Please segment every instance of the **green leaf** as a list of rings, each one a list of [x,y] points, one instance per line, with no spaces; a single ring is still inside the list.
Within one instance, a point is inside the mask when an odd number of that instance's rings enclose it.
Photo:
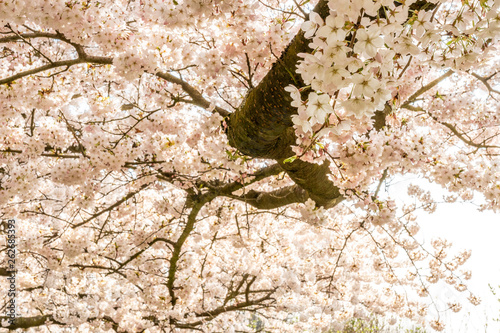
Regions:
[[[295,156],[293,156],[284,160],[283,163],[291,163],[297,159],[297,158],[296,154]]]

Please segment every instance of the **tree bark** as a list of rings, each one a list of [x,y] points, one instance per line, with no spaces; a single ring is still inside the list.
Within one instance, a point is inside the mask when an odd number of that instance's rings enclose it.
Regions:
[[[296,71],[297,64],[301,59],[297,54],[302,53],[310,53],[314,51],[308,46],[309,40],[304,37],[304,32],[300,31],[293,39],[281,56],[254,90],[252,89],[237,110],[228,117],[228,127],[227,134],[230,144],[243,153],[252,157],[272,159],[276,160],[293,181],[307,192],[308,196],[315,201],[318,206],[333,207],[343,199],[338,188],[328,177],[329,169],[327,162],[321,165],[309,163],[298,159],[292,162],[283,162],[288,158],[295,155],[290,146],[296,143],[296,138],[291,119],[292,115],[297,113],[296,108],[292,107],[290,93],[283,89],[289,85],[304,86],[301,76]],[[314,9],[323,19],[329,14],[328,1],[321,0]]]

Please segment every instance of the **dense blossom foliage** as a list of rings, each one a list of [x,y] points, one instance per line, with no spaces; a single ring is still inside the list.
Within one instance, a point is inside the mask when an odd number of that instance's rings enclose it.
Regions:
[[[474,305],[480,301],[465,287],[471,273],[462,268],[471,252],[454,252],[443,238],[425,247],[414,238],[419,229],[415,216],[416,209],[435,210],[435,198],[415,184],[407,190],[416,203],[402,206],[380,192],[386,178],[408,173],[417,174],[449,190],[448,202],[484,197],[482,209],[500,210],[500,158],[499,70],[500,2],[491,0],[446,1],[382,0],[279,1],[275,0],[88,0],[0,0],[0,200],[2,220],[17,219],[17,302],[19,319],[12,325],[2,316],[2,325],[39,332],[172,332],[196,330],[207,332],[249,332],[256,317],[268,332],[318,331],[339,325],[352,317],[363,318],[374,313],[391,318],[404,317],[442,331],[443,323],[431,314],[461,310],[461,303],[450,303],[446,309],[432,302],[428,286],[442,280],[464,293]],[[268,130],[256,133],[246,146],[238,145],[239,127],[233,116],[250,107],[249,122],[259,115],[261,105],[246,103],[259,88],[285,90],[279,125],[293,137],[289,156],[276,158],[246,151],[269,136]],[[290,165],[322,167],[339,197],[325,204],[303,184],[317,175],[296,176]],[[299,37],[307,41],[295,67],[280,66],[295,49],[286,45]],[[262,87],[266,74],[281,69],[293,84],[278,82]],[[1,261],[5,266],[7,237],[2,236]]]

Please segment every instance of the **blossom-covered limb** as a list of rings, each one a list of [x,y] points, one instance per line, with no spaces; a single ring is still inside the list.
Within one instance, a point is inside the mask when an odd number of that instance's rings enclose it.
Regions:
[[[35,33],[17,34],[0,39],[0,43],[5,43],[14,42],[24,38],[47,38],[61,40],[75,47],[78,57],[75,59],[56,61],[51,61],[47,64],[33,69],[18,73],[0,80],[0,85],[5,84],[9,84],[19,79],[53,69],[63,67],[68,68],[75,65],[88,63],[90,64],[113,65],[113,58],[109,57],[89,55],[80,44],[72,42],[60,33],[34,32]],[[205,99],[200,92],[191,85],[182,79],[166,72],[159,71],[153,74],[171,83],[179,84],[182,88],[192,99],[189,103],[208,109],[211,103]],[[228,111],[218,106],[214,106],[216,112],[225,117],[229,115]]]
[[[489,93],[495,93],[500,95],[500,91],[497,90],[493,88],[492,87],[488,81],[494,77],[499,72],[495,72],[486,77],[481,76],[476,73],[471,73],[472,77],[473,76],[484,84],[484,85],[488,90]]]
[[[77,224],[73,225],[72,226],[73,229],[80,227],[84,225],[103,214],[112,210],[119,206],[126,201],[134,196],[142,190],[146,188],[149,184],[143,184],[140,189],[131,192],[126,195],[122,198],[106,208],[94,214],[90,217]]]
[[[198,106],[206,109],[210,108],[210,102],[203,97],[201,93],[188,83],[180,78],[166,72],[157,72],[156,76],[165,80],[172,83],[179,84],[182,88],[192,99],[191,103]],[[215,110],[219,114],[224,117],[229,115],[228,111],[218,106],[214,106]]]
[[[406,101],[401,104],[400,108],[405,108],[415,102],[417,98],[426,92],[430,90],[436,86],[441,82],[452,75],[454,71],[450,69],[443,74],[437,78],[427,84],[423,86],[410,96],[408,97]]]
[[[296,109],[290,105],[291,99],[285,88],[291,84],[299,84],[302,80],[299,74],[295,73],[296,66],[300,58],[297,54],[304,52],[308,53],[313,50],[308,47],[309,41],[304,36],[304,32],[299,32],[290,43],[268,73],[254,89],[250,90],[244,101],[235,112],[231,114],[228,120],[227,136],[230,144],[248,156],[277,159],[290,157],[283,155],[290,154],[289,150],[284,152],[282,148],[287,147],[280,141],[289,141],[281,138],[287,129],[292,126],[291,115],[296,113]],[[328,11],[327,1],[323,0],[316,5],[314,11],[327,15]]]
[[[197,216],[201,208],[207,203],[211,201],[215,197],[212,193],[208,193],[191,199],[194,203],[194,204],[188,216],[186,224],[181,234],[173,246],[172,256],[169,261],[168,276],[167,287],[171,298],[171,302],[172,306],[175,306],[178,298],[175,294],[175,283],[177,267],[177,264],[180,258],[182,248],[187,239],[194,228]]]
[[[306,191],[297,185],[292,185],[287,187],[283,187],[274,191],[268,192],[263,192],[251,190],[242,195],[227,195],[228,197],[242,201],[258,209],[272,209],[282,207],[294,203],[305,203],[309,197]]]

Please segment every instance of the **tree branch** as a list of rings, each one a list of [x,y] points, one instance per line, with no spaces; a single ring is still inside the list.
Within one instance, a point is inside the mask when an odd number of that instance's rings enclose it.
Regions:
[[[30,33],[16,34],[9,36],[0,38],[0,43],[6,43],[15,42],[23,39],[41,38],[60,39],[58,35],[54,33],[44,32],[33,32],[35,33]]]
[[[172,306],[175,306],[178,298],[175,294],[174,288],[175,280],[175,276],[177,269],[177,264],[180,257],[182,247],[184,243],[194,228],[195,223],[197,214],[204,205],[212,200],[216,196],[212,193],[207,193],[197,198],[191,199],[195,202],[190,213],[189,212],[187,223],[178,239],[173,247],[173,251],[168,272],[167,288],[168,288],[171,299]]]
[[[251,190],[243,195],[239,196],[227,194],[225,196],[245,202],[258,209],[272,209],[277,208],[294,203],[305,203],[309,197],[307,192],[298,185],[292,185],[269,192],[262,192]]]
[[[185,92],[192,98],[191,104],[207,109],[209,108],[210,102],[205,99],[200,92],[190,85],[185,81],[175,76],[165,72],[157,72],[155,75],[169,82],[174,83],[180,85]],[[216,106],[215,111],[224,117],[229,116],[230,112],[222,108]]]
[[[490,95],[493,93],[500,94],[500,91],[493,89],[489,82],[488,81],[495,76],[498,72],[495,72],[487,77],[483,77],[475,73],[469,73],[484,84],[483,85],[487,88],[487,89]]]
[[[283,171],[279,165],[280,164],[274,164],[263,168],[251,175],[246,176],[248,177],[254,177],[250,181],[246,181],[246,178],[241,181],[237,181],[227,184],[220,186],[213,186],[209,183],[203,183],[210,188],[217,194],[221,193],[224,194],[231,194],[236,191],[249,185],[264,179],[273,175],[277,175]]]
[[[307,191],[309,197],[313,199],[318,206],[332,207],[342,200],[339,190],[328,177],[329,171],[328,164],[319,165],[310,163],[297,159],[290,163],[283,162],[288,158],[296,154],[290,148],[296,143],[295,131],[290,117],[298,111],[292,106],[290,94],[283,89],[289,85],[304,85],[300,75],[296,71],[297,64],[301,59],[297,54],[302,53],[311,53],[312,49],[309,46],[310,41],[304,37],[302,30],[294,38],[271,69],[255,89],[251,90],[243,102],[236,111],[229,116],[227,136],[230,144],[245,154],[254,157],[275,159],[295,183]],[[316,6],[314,10],[324,18],[329,14],[328,1],[322,0]],[[297,199],[305,197],[301,194]]]
[[[79,57],[75,59],[52,62],[46,65],[22,72],[0,80],[0,85],[5,84],[9,84],[16,80],[52,69],[63,67],[68,67],[78,64],[88,63],[97,64],[102,64],[113,65],[113,58],[111,57],[92,56],[85,53],[82,45],[72,42],[60,33],[52,34],[54,33],[35,32],[37,33],[17,34],[19,35],[5,37],[0,39],[0,43],[14,42],[23,38],[31,38],[44,37],[63,41],[75,47]],[[172,83],[179,84],[182,88],[192,99],[191,104],[207,109],[209,108],[210,102],[205,99],[199,91],[180,78],[165,72],[159,72],[155,73],[149,73]],[[216,106],[215,111],[224,117],[228,116],[230,112],[224,109]]]
[[[129,193],[121,199],[116,202],[108,207],[92,215],[92,216],[85,220],[77,224],[71,226],[74,229],[83,225],[98,217],[106,212],[110,211],[122,204],[124,202],[131,198],[139,192],[148,186],[150,185],[148,184],[144,184],[137,190]]]
[[[418,98],[419,96],[428,91],[434,87],[442,81],[452,75],[454,71],[450,69],[449,70],[439,77],[422,87],[409,97],[408,98],[400,107],[402,108],[406,108]]]
[[[500,148],[500,146],[493,145],[489,145],[483,144],[486,140],[481,143],[477,143],[465,137],[466,135],[458,130],[455,126],[447,122],[441,121],[431,113],[419,107],[415,107],[407,104],[404,108],[411,111],[418,112],[423,112],[430,116],[433,120],[442,125],[446,127],[457,137],[463,142],[467,144],[476,148],[482,149],[495,148]]]
[[[76,59],[59,61],[58,61],[39,67],[33,69],[18,73],[6,78],[0,80],[0,85],[5,84],[9,84],[16,80],[24,77],[29,76],[42,72],[64,66],[69,67],[74,65],[79,64],[85,63],[85,61],[79,58]]]
[[[14,323],[3,327],[11,330],[20,329],[27,329],[42,326],[47,324],[47,322],[51,322],[55,324],[62,325],[66,324],[55,321],[52,315],[39,315],[41,316],[25,317],[15,317]],[[0,321],[9,320],[9,317],[1,316]]]

